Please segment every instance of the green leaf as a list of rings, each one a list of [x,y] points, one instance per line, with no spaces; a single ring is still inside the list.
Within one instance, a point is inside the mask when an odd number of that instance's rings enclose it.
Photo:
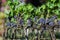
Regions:
[[[46,10],[48,11],[49,14],[51,10],[50,9]]]
[[[41,8],[45,9],[47,7],[44,5],[42,5]]]
[[[13,23],[15,21],[13,17],[11,20]]]
[[[60,3],[59,3],[57,5],[60,9]]]
[[[46,5],[49,6],[47,7],[52,9],[55,5],[56,4],[48,2]]]
[[[55,15],[60,15],[60,14],[59,10],[53,10],[53,13],[57,14]]]
[[[57,1],[55,0],[51,0],[53,3]]]
[[[13,10],[11,10],[10,16],[13,16]]]
[[[7,4],[10,4],[11,2],[12,1],[8,1]]]
[[[31,16],[29,14],[24,14],[24,20],[26,20]]]

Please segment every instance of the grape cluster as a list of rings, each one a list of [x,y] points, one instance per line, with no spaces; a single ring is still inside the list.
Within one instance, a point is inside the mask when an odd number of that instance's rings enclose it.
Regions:
[[[41,24],[46,26],[47,25],[54,27],[55,25],[60,25],[60,20],[58,20],[57,18],[59,18],[55,15],[46,19],[45,18],[41,18],[38,20],[38,24]],[[55,22],[56,19],[57,19],[57,21]],[[57,24],[56,24],[57,23]]]
[[[38,24],[42,23],[40,24],[45,24],[45,19],[44,18],[40,18],[40,21],[39,19]]]
[[[12,22],[7,22],[6,25],[8,27],[17,27],[17,24]]]
[[[8,23],[7,21],[6,26],[11,27],[11,23],[9,21]]]
[[[52,18],[57,19],[57,16],[55,15],[53,16],[52,17]]]
[[[49,22],[49,26],[54,26],[54,22]]]
[[[14,23],[11,23],[11,27],[16,27],[18,26]]]
[[[26,21],[27,25],[25,26],[30,27],[36,26],[37,28],[38,24],[46,25],[44,26],[48,25],[54,27],[52,26],[56,25],[55,23],[55,19],[57,19],[57,16],[55,15],[47,19],[43,18],[39,18],[39,19],[38,21],[38,16],[36,16],[35,15],[34,20],[33,22],[31,18],[28,18]],[[12,22],[7,22],[7,26],[8,26],[11,27],[9,26],[16,27],[17,25],[17,24]],[[18,20],[19,24],[19,25],[23,26],[25,22],[22,18],[18,19],[19,21]],[[56,22],[59,26],[60,24],[60,20],[56,20],[58,21]],[[16,16],[13,18],[17,18]]]
[[[55,24],[55,19],[57,19],[57,16],[52,16],[53,17],[47,18],[46,20],[45,18],[40,18],[38,19],[38,17],[37,16],[33,18],[34,20],[31,19],[31,18],[29,18],[26,20],[26,23],[27,25],[26,25],[26,29],[28,29],[28,28],[32,28],[33,31],[35,29],[39,30],[41,28],[42,31],[40,32],[43,33],[44,30],[47,30],[47,28],[50,28],[51,27],[51,28],[54,28],[57,25]],[[14,22],[8,22],[6,24],[7,27],[13,27],[13,28],[16,28],[17,27],[17,23],[14,23]],[[21,17],[18,22],[19,22],[19,25],[21,25],[21,29],[22,29],[22,26],[25,25],[24,23],[25,23],[25,21]],[[56,23],[60,26],[60,20],[57,20]],[[19,30],[20,32],[21,30]],[[38,25],[41,24],[41,25]],[[43,35],[43,34],[40,34]],[[38,26],[40,26],[38,27]],[[24,27],[23,27],[24,28]],[[24,30],[25,31],[25,30]],[[27,37],[28,37],[28,36]]]

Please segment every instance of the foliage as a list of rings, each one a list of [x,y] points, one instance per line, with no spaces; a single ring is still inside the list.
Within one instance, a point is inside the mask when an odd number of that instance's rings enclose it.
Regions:
[[[56,15],[60,15],[60,4],[59,6],[60,2],[59,0],[47,0],[49,1],[39,7],[37,7],[37,8],[30,4],[27,5],[19,2],[15,0],[11,1],[12,0],[8,0],[8,2],[7,2],[10,8],[9,12],[7,9],[8,13],[9,14],[5,13],[9,16],[7,17],[12,17],[12,19],[15,15],[20,14],[21,14],[21,16],[25,19],[23,20],[28,20],[26,19],[31,17],[32,18],[36,16],[37,16],[41,17],[39,16],[43,14],[46,19],[46,15],[49,14],[50,16],[56,14]]]
[[[10,10],[8,10],[7,9],[5,10],[5,14],[6,14],[6,22],[9,27],[13,26],[12,27],[18,26],[18,24],[20,25],[20,24],[24,24],[23,27],[26,24],[27,27],[27,24],[29,24],[29,26],[28,27],[33,27],[31,25],[38,27],[38,26],[36,26],[37,25],[39,24],[39,27],[40,27],[40,23],[42,25],[43,29],[42,30],[45,30],[45,28],[47,24],[49,26],[48,28],[50,29],[50,28],[54,28],[55,25],[55,23],[56,25],[58,24],[58,21],[60,19],[60,5],[59,4],[60,4],[60,0],[49,0],[45,4],[42,4],[41,6],[38,7],[34,7],[32,4],[25,4],[25,3],[22,3],[17,0],[7,0],[7,5],[9,5],[10,8]],[[38,18],[37,18],[37,22],[36,21],[34,21],[34,19],[37,16]],[[59,19],[55,22],[56,19]],[[59,22],[59,26],[60,26],[60,22]],[[57,18],[57,16],[59,17]],[[21,20],[23,20],[22,22]],[[56,15],[58,15],[56,16]],[[9,19],[7,20],[7,19]],[[15,25],[15,24],[17,24]],[[35,24],[37,24],[35,25]],[[43,25],[45,25],[43,26]],[[31,35],[33,35],[31,34]],[[32,22],[33,21],[33,22]],[[30,22],[31,22],[31,23]],[[36,23],[35,23],[36,22]],[[57,23],[57,24],[56,23]],[[8,24],[9,24],[9,25]],[[31,24],[31,25],[30,24]],[[21,25],[22,26],[22,25]],[[34,36],[34,35],[33,36]]]

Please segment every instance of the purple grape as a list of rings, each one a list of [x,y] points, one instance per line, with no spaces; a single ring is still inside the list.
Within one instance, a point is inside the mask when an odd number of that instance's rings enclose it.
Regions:
[[[45,19],[44,18],[40,18],[40,21],[39,19],[38,24],[43,23],[41,24],[45,24]]]
[[[17,17],[18,16],[14,16],[15,20]]]
[[[24,22],[23,19],[19,19],[21,20],[19,21],[21,26],[23,26]]]
[[[7,27],[11,27],[11,23],[9,22],[7,22],[6,25]]]
[[[31,26],[31,19],[28,19],[27,22],[27,26]]]
[[[47,23],[52,22],[56,19],[57,19],[57,16],[55,16],[57,15],[53,16],[47,20],[49,22]]]
[[[14,23],[11,23],[11,27],[16,27],[18,26]]]
[[[17,24],[14,24],[13,27],[17,27]]]
[[[52,18],[57,19],[57,16],[55,15],[53,16],[52,17]]]
[[[54,26],[54,22],[49,22],[49,26]]]
[[[60,20],[58,20],[57,24],[60,25]]]
[[[52,22],[56,19],[52,17],[53,18],[48,19],[48,23],[51,22]]]

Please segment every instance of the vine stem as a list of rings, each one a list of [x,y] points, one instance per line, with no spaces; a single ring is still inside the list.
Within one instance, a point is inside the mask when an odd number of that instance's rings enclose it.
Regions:
[[[50,29],[49,31],[51,38],[51,40],[56,40],[55,34],[53,29]]]

